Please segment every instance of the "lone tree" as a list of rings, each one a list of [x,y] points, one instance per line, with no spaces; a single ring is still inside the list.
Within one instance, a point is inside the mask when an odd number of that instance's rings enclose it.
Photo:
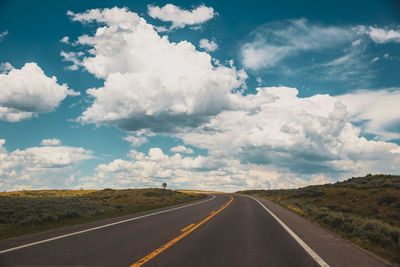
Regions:
[[[167,185],[168,184],[164,182],[165,183],[162,183],[163,190],[164,189],[166,189]]]

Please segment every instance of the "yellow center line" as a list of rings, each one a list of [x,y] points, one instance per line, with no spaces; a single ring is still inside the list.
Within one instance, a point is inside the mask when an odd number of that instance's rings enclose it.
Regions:
[[[181,232],[184,232],[194,226],[196,224],[191,224],[185,227],[186,228],[181,229]]]
[[[211,213],[210,211],[210,214],[214,214],[215,212],[216,211],[212,211]]]
[[[192,232],[206,222],[216,215],[224,209],[233,201],[233,197],[231,195],[231,199],[224,205],[218,210],[214,213],[210,215],[206,218],[189,229],[177,237],[173,239],[154,251],[130,266],[131,267],[135,267],[140,266],[149,261],[168,248]]]

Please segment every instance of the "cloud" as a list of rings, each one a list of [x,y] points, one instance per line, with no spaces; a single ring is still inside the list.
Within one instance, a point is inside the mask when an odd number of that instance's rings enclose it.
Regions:
[[[391,129],[391,126],[394,126],[400,122],[400,109],[397,103],[400,101],[400,88],[392,88],[390,89],[385,89],[372,91],[370,90],[360,90],[335,97],[344,104],[345,104],[350,115],[350,121],[363,124],[363,130],[367,133],[376,135],[383,140],[400,139],[400,129]]]
[[[5,153],[6,151],[6,150],[3,146],[5,143],[5,139],[0,139],[0,153]]]
[[[374,57],[371,61],[371,63],[377,62],[377,61],[381,59],[378,57]]]
[[[375,42],[379,44],[390,42],[393,42],[400,43],[400,31],[395,30],[391,29],[385,29],[373,27],[369,27],[369,30],[365,30],[368,35],[369,33],[370,38]]]
[[[296,20],[282,20],[264,24],[249,34],[246,41],[242,43],[240,50],[241,62],[245,68],[254,71],[263,71],[281,77],[282,75],[301,80],[305,78],[320,82],[333,82],[337,84],[343,84],[348,88],[367,88],[373,86],[372,82],[378,72],[372,65],[376,60],[371,61],[375,52],[371,49],[376,49],[371,39],[376,43],[397,42],[397,37],[400,33],[394,30],[383,29],[361,25],[323,25],[303,19]]]
[[[233,62],[223,65],[212,58],[208,53],[199,51],[189,42],[170,42],[167,35],[161,37],[153,26],[136,14],[126,9],[113,8],[90,10],[80,14],[69,13],[72,20],[99,25],[94,34],[79,36],[74,48],[85,50],[71,53],[70,57],[76,59],[75,65],[104,80],[103,86],[86,90],[92,98],[92,104],[77,119],[83,123],[94,123],[100,125],[114,125],[130,133],[125,139],[135,148],[147,141],[147,134],[161,133],[170,137],[181,139],[187,147],[173,148],[175,155],[169,156],[159,148],[151,148],[147,154],[133,149],[126,155],[130,160],[117,159],[97,167],[93,176],[73,178],[85,187],[95,187],[100,184],[109,187],[131,187],[156,186],[165,181],[177,187],[230,190],[260,187],[272,188],[301,186],[313,183],[330,181],[373,172],[394,173],[400,161],[399,146],[392,142],[379,136],[373,141],[361,136],[366,130],[378,133],[379,127],[386,129],[382,136],[394,132],[388,125],[400,121],[395,103],[374,117],[369,112],[370,106],[362,106],[363,99],[372,100],[372,91],[365,91],[336,97],[319,94],[303,98],[298,96],[298,89],[286,87],[259,87],[256,94],[242,94],[246,73],[235,68]],[[348,66],[355,66],[366,42],[353,42],[361,38],[352,27],[328,27],[312,24],[303,19],[261,28],[253,34],[254,42],[241,48],[255,48],[256,55],[271,57],[271,61],[249,66],[262,67],[274,66],[285,61],[294,54],[306,51],[325,51],[341,45],[348,47],[324,62],[318,62],[320,68],[325,68],[327,72],[337,69],[351,70]],[[182,156],[178,150],[182,152],[189,147],[207,150],[207,156]],[[374,110],[382,109],[384,102],[371,105]],[[381,91],[375,98],[388,94],[395,100],[394,94]],[[345,77],[346,73],[339,73],[338,77]]]
[[[352,42],[352,46],[359,46],[362,42],[362,40],[360,39],[358,39]]]
[[[64,185],[64,178],[67,179],[78,163],[93,158],[91,151],[79,147],[61,146],[50,146],[46,145],[39,147],[32,147],[22,150],[18,149],[12,152],[8,152],[4,147],[5,140],[0,138],[0,179],[1,187],[7,190],[11,190],[19,188],[50,188],[59,187]]]
[[[74,71],[79,69],[80,65],[80,58],[82,55],[82,54],[71,52],[60,51],[60,56],[62,57],[62,61],[69,62],[73,63],[72,64],[72,65],[65,67],[66,70],[69,70]]]
[[[257,88],[257,95],[238,96],[236,104],[237,109],[222,112],[207,123],[193,131],[177,134],[185,143],[198,148],[207,149],[210,155],[217,158],[228,158],[239,159],[242,164],[252,164],[268,167],[273,171],[298,177],[304,175],[323,174],[327,177],[341,177],[345,175],[362,174],[373,172],[391,173],[396,171],[396,163],[400,160],[399,155],[391,152],[400,147],[394,143],[368,140],[360,135],[360,129],[351,124],[350,120],[354,115],[353,110],[347,112],[348,105],[342,104],[342,100],[328,95],[316,95],[306,98],[297,98],[297,90],[293,88],[281,87]]]
[[[129,135],[129,136],[122,138],[126,141],[130,143],[132,147],[138,147],[142,145],[143,144],[148,142],[148,139],[144,136],[139,136]]]
[[[8,31],[3,31],[5,32],[0,33],[0,40],[1,42],[3,38],[7,35],[8,35]]]
[[[9,74],[7,73],[13,69],[15,68],[8,62],[4,62],[6,63],[1,63],[0,66],[0,73],[3,74]]]
[[[175,43],[169,41],[167,36],[161,37],[150,24],[136,14],[125,9],[113,8],[86,12],[81,14],[70,14],[73,20],[88,22],[102,22],[106,25],[99,27],[93,36],[81,35],[76,43],[86,46],[92,56],[83,58],[78,64],[97,77],[105,80],[103,87],[88,89],[86,93],[93,97],[93,103],[78,119],[83,123],[92,123],[110,125],[115,125],[124,130],[133,131],[143,129],[150,129],[156,132],[175,132],[177,128],[194,127],[210,119],[209,118],[230,106],[229,97],[231,91],[241,87],[247,76],[243,70],[238,70],[232,65],[213,64],[211,56],[204,52],[197,51],[194,45],[186,41]]]
[[[69,95],[73,96],[80,94],[68,88],[67,84],[59,85],[55,76],[50,78],[46,76],[41,68],[35,63],[27,63],[20,69],[12,69],[6,74],[0,74],[0,88],[2,93],[0,95],[0,119],[12,122],[19,121],[36,115],[39,113],[47,113],[53,111],[60,103],[64,99]]]
[[[310,75],[310,79],[324,80],[333,81],[346,81],[350,85],[359,87],[363,86],[367,86],[369,81],[373,78],[373,71],[368,63],[369,57],[365,53],[365,47],[359,44],[357,45],[353,45],[348,48],[344,49],[344,54],[338,57],[323,63],[318,64],[314,64],[313,66],[308,68],[308,71],[314,75]],[[370,63],[374,63],[371,60]],[[313,76],[317,78],[311,77]]]
[[[181,153],[191,154],[195,152],[190,148],[186,147],[182,145],[180,145],[178,146],[173,147],[169,150],[172,152]]]
[[[247,68],[256,70],[263,68],[271,68],[287,58],[292,57],[306,51],[328,49],[350,41],[354,41],[355,32],[351,28],[347,28],[334,26],[324,26],[313,24],[304,19],[280,21],[265,24],[257,29],[251,34],[252,40],[243,44],[241,47],[242,64]]]
[[[60,54],[61,58],[62,56],[62,61],[69,62],[73,64],[64,68],[67,70],[69,70],[74,71],[79,69],[82,65],[81,63],[83,59],[85,54],[82,52],[69,52],[61,51]]]
[[[97,167],[93,176],[80,178],[78,184],[86,188],[92,188],[99,185],[118,188],[158,186],[165,181],[174,188],[192,188],[231,191],[246,188],[293,188],[311,184],[331,182],[350,177],[370,173],[395,173],[400,159],[400,146],[394,143],[384,141],[368,140],[360,135],[362,130],[352,124],[358,111],[367,109],[356,105],[365,102],[368,106],[371,102],[364,100],[382,97],[369,91],[359,91],[356,96],[342,96],[316,95],[305,98],[299,98],[297,89],[285,87],[263,87],[257,89],[257,94],[244,96],[236,94],[231,95],[232,109],[223,111],[208,122],[196,128],[173,134],[191,146],[208,150],[208,156],[182,156],[187,147],[181,145],[170,149],[178,153],[170,157],[159,148],[151,148],[147,154],[132,149],[128,154],[129,160],[116,159],[107,164],[101,164]],[[387,102],[390,108],[381,114],[380,120],[384,118],[390,113],[398,115],[395,106]],[[387,95],[387,99],[383,98],[382,103],[391,97],[394,101],[398,101],[389,92],[381,91],[379,95]],[[354,101],[359,99],[356,104],[348,101],[347,97]],[[372,109],[382,109],[382,106],[372,107]],[[134,136],[142,136],[139,132]]]
[[[51,139],[44,139],[41,141],[41,145],[46,146],[56,146],[61,145],[61,141],[59,139],[55,138]]]
[[[188,25],[198,25],[203,23],[213,18],[217,14],[212,7],[207,7],[202,5],[190,11],[181,8],[172,4],[167,4],[160,8],[160,7],[149,5],[148,8],[148,13],[150,17],[166,22],[172,22],[171,29],[179,28],[183,28]]]
[[[65,36],[61,39],[60,40],[61,43],[70,44],[70,38],[67,36]]]
[[[218,47],[217,43],[213,40],[209,41],[208,39],[201,39],[199,43],[199,47],[204,49],[209,52],[215,51]]]
[[[87,10],[86,12],[82,13],[75,13],[69,10],[67,11],[67,15],[74,21],[78,21],[84,23],[90,23],[94,21],[104,22],[105,20],[101,13],[99,9],[93,9],[91,10]]]
[[[116,159],[108,164],[102,164],[98,165],[93,176],[87,177],[82,177],[79,181],[81,187],[88,188],[96,188],[100,184],[109,187],[115,188],[138,187],[156,187],[160,186],[162,182],[167,182],[171,188],[192,188],[208,190],[216,190],[230,192],[245,188],[268,188],[297,187],[320,182],[325,182],[330,181],[321,175],[313,177],[313,179],[306,181],[294,177],[284,176],[260,166],[248,164],[241,164],[238,160],[199,156],[193,157],[185,157],[179,154],[171,156],[166,155],[160,148],[155,147],[150,149],[147,154],[135,150],[131,150],[128,155],[131,160]]]
[[[364,175],[368,173],[396,173],[400,158],[400,148],[397,144],[385,141],[369,140],[361,136],[361,129],[351,123],[366,120],[381,129],[386,125],[400,120],[397,105],[397,90],[362,91],[340,96],[319,95],[303,98],[298,97],[298,89],[286,87],[257,87],[257,94],[249,94],[245,96],[238,94],[230,94],[232,108],[212,117],[210,121],[195,128],[173,134],[186,144],[208,151],[208,156],[183,156],[179,153],[169,157],[159,148],[151,148],[147,154],[132,149],[128,155],[129,160],[115,159],[111,163],[98,165],[93,176],[81,178],[80,182],[86,189],[100,184],[111,187],[139,187],[158,186],[165,181],[174,188],[193,188],[213,190],[230,191],[246,188],[293,188],[312,184],[332,182],[353,176]],[[171,147],[172,152],[186,151],[186,146]],[[383,99],[375,104],[375,99]]]
[[[15,159],[23,164],[27,170],[36,171],[40,171],[47,168],[62,168],[70,166],[80,161],[92,158],[91,154],[92,153],[82,148],[78,148],[65,146],[58,146],[50,145],[52,146],[47,146],[27,148],[26,150],[16,150],[9,155]]]
[[[18,122],[22,120],[31,118],[34,116],[36,116],[36,113],[28,112],[24,112],[17,109],[2,107],[0,105],[0,120],[11,122]]]

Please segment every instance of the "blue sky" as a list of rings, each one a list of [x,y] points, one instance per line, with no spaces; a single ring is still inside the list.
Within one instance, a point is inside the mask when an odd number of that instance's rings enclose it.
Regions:
[[[394,1],[248,1],[244,4],[221,1],[190,2],[186,1],[67,1],[63,2],[1,1],[0,6],[0,149],[0,190],[52,188],[116,188],[158,186],[165,181],[173,188],[192,188],[230,191],[248,188],[282,188],[329,182],[367,173],[399,173],[400,153],[400,75],[400,5]]]

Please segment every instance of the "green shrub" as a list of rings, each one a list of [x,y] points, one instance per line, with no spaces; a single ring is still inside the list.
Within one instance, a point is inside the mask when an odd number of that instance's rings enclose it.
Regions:
[[[147,191],[149,192],[144,192],[143,195],[147,197],[152,197],[156,196],[157,197],[161,197],[162,195],[161,193],[152,191]]]
[[[390,204],[398,201],[398,198],[395,196],[388,195],[384,196],[378,199],[378,204]]]

